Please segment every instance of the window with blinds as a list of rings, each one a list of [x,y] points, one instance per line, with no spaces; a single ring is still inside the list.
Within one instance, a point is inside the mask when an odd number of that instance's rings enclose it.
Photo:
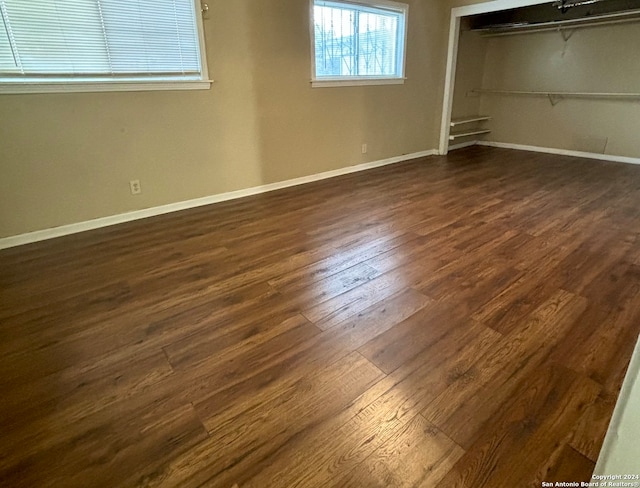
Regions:
[[[201,82],[207,79],[199,14],[199,1],[191,0],[0,0],[0,90],[25,86],[98,85],[102,87],[143,84],[147,88],[157,84]]]
[[[314,60],[312,81],[317,85],[325,85],[329,82],[348,82],[359,81],[363,83],[377,81],[403,82],[404,75],[405,34],[408,11],[408,5],[384,0],[355,2],[313,0],[313,42]]]

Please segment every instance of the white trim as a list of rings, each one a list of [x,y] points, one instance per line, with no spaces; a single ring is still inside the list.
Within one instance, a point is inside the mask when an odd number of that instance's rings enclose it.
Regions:
[[[118,91],[129,91],[182,90],[205,90],[210,89],[213,80],[200,80],[196,81],[184,81],[142,82],[116,82],[52,83],[40,83],[36,82],[30,83],[1,83],[0,88],[0,94],[17,94],[62,93],[68,92],[79,93],[105,92]]]
[[[592,480],[603,480],[602,476],[618,474],[639,474],[637,470],[637,461],[640,450],[637,441],[640,430],[640,424],[637,420],[637,409],[640,402],[640,338],[634,349],[604,440],[593,473]],[[635,459],[630,464],[629,459]]]
[[[406,78],[354,78],[330,79],[318,79],[310,81],[313,88],[326,87],[355,86],[378,85],[389,85],[404,84]]]
[[[451,118],[454,93],[455,77],[457,61],[459,35],[460,29],[460,18],[455,16],[452,12],[450,22],[449,39],[448,48],[446,72],[444,90],[442,116],[440,133],[439,154],[446,155],[448,151],[451,126]]]
[[[431,156],[437,154],[436,150],[432,149],[365,163],[283,181],[230,192],[164,205],[86,221],[3,238],[0,238],[0,249],[4,249],[95,229],[101,228],[131,221],[221,202],[272,191],[352,173],[423,157]]]
[[[311,75],[311,80],[312,84],[316,77],[316,72],[315,49],[315,38],[314,7],[315,5],[314,0],[309,0],[309,12],[308,16],[309,26],[309,37],[310,53]]]
[[[640,164],[640,158],[613,155],[578,151],[561,149],[517,144],[497,142],[487,141],[477,141],[478,145],[500,148],[513,149],[517,150],[537,152],[569,156],[592,159],[607,161],[627,163],[628,164]]]
[[[339,3],[350,4],[358,6],[365,6],[384,9],[384,8],[393,10],[398,11],[403,10],[408,4],[390,0],[326,0],[329,1]]]
[[[479,141],[477,140],[472,140],[474,141],[469,141],[461,143],[450,145],[449,144],[448,151],[469,147],[475,145],[477,145]]]
[[[402,63],[401,76],[403,80],[406,79],[407,50],[408,39],[409,21],[409,5],[402,3],[403,7],[404,17],[402,24],[402,31],[401,36],[403,40],[402,51],[401,55],[402,55],[401,61]]]
[[[401,62],[401,66],[400,73],[394,73],[394,77],[380,78],[349,76],[331,79],[332,78],[317,78],[316,72],[314,13],[315,0],[309,0],[309,27],[311,60],[311,87],[329,87],[375,85],[398,84],[403,84],[406,77],[406,60],[408,33],[409,13],[409,5],[405,3],[388,0],[328,0],[340,4],[353,5],[354,7],[363,6],[393,11],[402,15],[402,21],[400,26],[402,31],[398,33],[398,37],[402,39],[402,52],[399,52],[400,45],[396,54]]]
[[[198,42],[200,62],[201,72],[200,76],[202,81],[205,82],[209,79],[209,73],[206,49],[206,45],[204,27],[204,19],[205,11],[203,9],[201,0],[195,0],[193,3],[195,11],[195,16],[198,35]],[[211,83],[210,82],[209,87],[210,89]]]

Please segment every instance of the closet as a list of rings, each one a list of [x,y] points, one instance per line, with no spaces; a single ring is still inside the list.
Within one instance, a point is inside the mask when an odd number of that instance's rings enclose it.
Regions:
[[[487,12],[484,6],[513,3],[506,0],[453,9],[440,149],[442,153],[470,144],[479,144],[582,155],[640,163],[640,0],[604,0],[558,1]]]

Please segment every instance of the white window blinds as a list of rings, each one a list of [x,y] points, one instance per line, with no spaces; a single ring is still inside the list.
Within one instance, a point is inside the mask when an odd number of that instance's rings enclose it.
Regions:
[[[155,81],[160,80],[175,81],[202,80],[203,74],[200,49],[200,42],[194,0],[0,0],[0,82],[54,82]]]

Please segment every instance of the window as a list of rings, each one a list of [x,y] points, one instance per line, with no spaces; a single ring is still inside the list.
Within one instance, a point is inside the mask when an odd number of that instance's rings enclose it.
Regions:
[[[205,88],[209,86],[203,48],[201,19],[198,0],[0,0],[0,92],[94,91],[193,88]]]
[[[312,49],[313,53],[312,86],[331,86],[364,84],[402,83],[404,79],[404,65],[405,39],[408,5],[384,0],[338,1],[314,0],[312,14]]]

